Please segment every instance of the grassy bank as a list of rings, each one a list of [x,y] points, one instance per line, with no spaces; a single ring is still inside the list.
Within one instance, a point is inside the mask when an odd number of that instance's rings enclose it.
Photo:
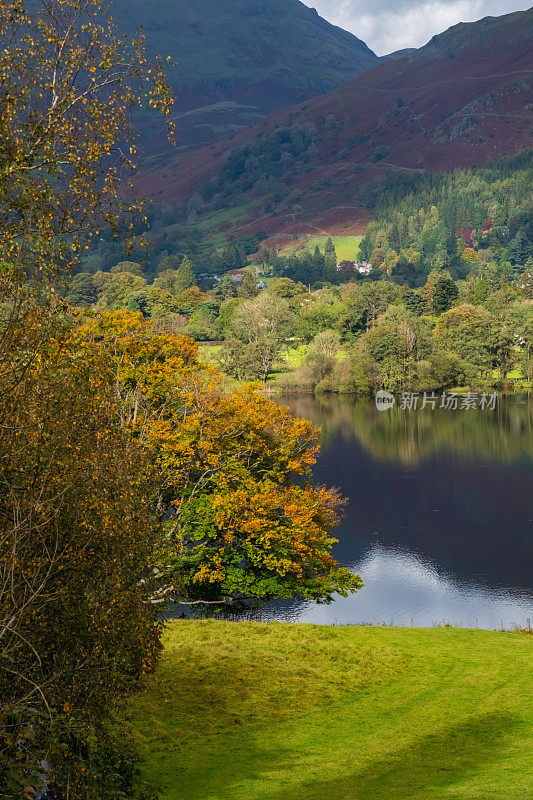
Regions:
[[[202,621],[171,623],[165,635],[165,656],[157,673],[133,704],[134,727],[143,756],[143,775],[168,800],[409,800],[490,800],[528,800],[532,797],[531,756],[533,745],[533,706],[531,702],[531,636],[473,630],[340,627]]]

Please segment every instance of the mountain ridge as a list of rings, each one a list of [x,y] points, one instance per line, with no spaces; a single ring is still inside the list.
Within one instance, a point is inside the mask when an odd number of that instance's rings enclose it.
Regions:
[[[244,201],[254,199],[250,213],[240,220],[231,233],[261,228],[269,233],[311,233],[318,228],[330,232],[340,229],[363,227],[368,215],[365,193],[378,191],[385,174],[391,170],[412,172],[466,168],[531,148],[533,112],[533,10],[456,26],[433,38],[424,48],[403,58],[387,61],[327,94],[268,116],[259,124],[222,141],[188,154],[186,158],[175,156],[152,172],[144,170],[139,183],[149,197],[181,204],[202,191],[208,181],[215,185],[214,198],[220,195],[227,206],[241,195]],[[232,175],[232,180],[219,185],[231,155],[239,148],[255,147],[254,142],[269,141],[281,130],[307,130],[313,140],[303,155],[297,154],[286,171],[271,171],[275,178],[274,194],[258,190],[262,170],[251,166],[251,175]],[[263,184],[273,184],[272,176],[265,173]],[[277,194],[275,208],[269,211],[271,197]]]

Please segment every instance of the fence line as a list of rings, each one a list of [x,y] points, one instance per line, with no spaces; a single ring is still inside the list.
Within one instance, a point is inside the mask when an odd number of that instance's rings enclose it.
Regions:
[[[367,627],[371,626],[409,628],[409,625],[399,624],[395,624],[394,621],[378,623],[375,616],[372,618],[372,622],[343,622],[339,623],[336,616],[333,621],[317,623],[302,621],[298,615],[294,616],[286,613],[284,622],[291,624],[306,624],[323,625],[329,627]],[[468,630],[479,630],[479,619],[475,618],[473,627],[471,628],[463,624],[455,625],[451,623],[444,618],[440,623],[435,623],[432,625],[423,625],[417,626],[415,618],[410,617],[410,629],[418,628],[443,627],[458,628]],[[531,633],[531,619],[527,618],[524,627],[514,622],[511,627],[505,627],[503,619],[500,619],[500,625],[492,629],[487,628],[484,630],[499,630],[504,631],[521,630]],[[267,617],[262,614],[242,617],[232,616],[233,621],[254,621],[266,624],[281,621],[278,619]]]

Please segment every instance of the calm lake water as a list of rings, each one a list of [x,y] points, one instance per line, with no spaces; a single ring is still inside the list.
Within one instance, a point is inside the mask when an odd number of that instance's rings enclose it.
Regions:
[[[406,625],[428,626],[446,623],[474,627],[497,628],[503,618],[504,627],[525,626],[528,616],[533,622],[533,395],[500,396],[495,410],[402,410],[397,407],[380,413],[374,403],[346,397],[288,397],[281,401],[322,428],[322,451],[314,473],[318,482],[338,487],[349,500],[348,511],[335,536],[340,540],[334,551],[338,561],[361,574],[366,587],[348,599],[338,598],[330,606],[313,603],[274,603],[268,607],[266,617],[318,623],[368,623]]]

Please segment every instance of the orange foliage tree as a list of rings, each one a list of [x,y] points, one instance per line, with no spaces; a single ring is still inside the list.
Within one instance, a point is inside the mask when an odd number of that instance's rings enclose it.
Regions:
[[[332,534],[343,502],[336,491],[314,486],[310,479],[318,448],[318,433],[308,421],[295,418],[289,410],[268,400],[256,383],[230,391],[223,390],[221,373],[200,363],[197,344],[186,337],[153,333],[150,323],[137,313],[119,311],[88,322],[83,330],[88,342],[111,351],[116,368],[116,394],[120,398],[123,420],[133,437],[142,442],[155,468],[159,483],[158,504],[163,528],[160,543],[160,577],[167,581],[168,596],[189,601],[231,602],[300,596],[328,602],[335,591],[345,595],[361,586],[360,577],[338,566],[331,554]]]

